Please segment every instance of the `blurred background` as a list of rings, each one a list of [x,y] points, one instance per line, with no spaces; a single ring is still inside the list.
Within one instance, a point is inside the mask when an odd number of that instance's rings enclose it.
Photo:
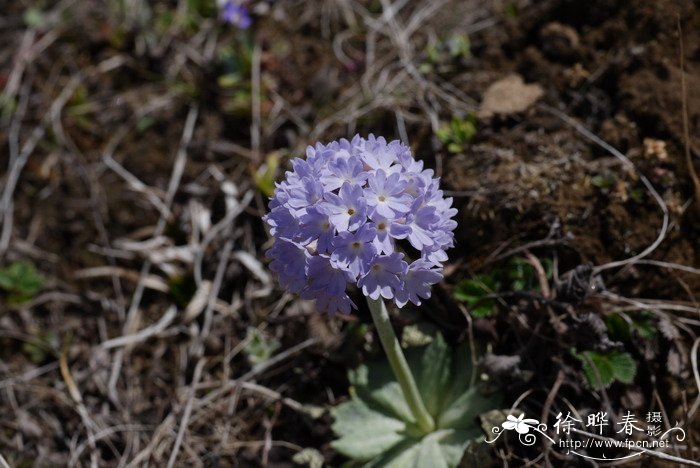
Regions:
[[[114,0],[0,1],[0,415],[0,453],[10,466],[340,466],[344,460],[331,449],[330,406],[348,398],[347,370],[379,352],[367,310],[334,318],[317,314],[312,305],[280,290],[267,267],[264,252],[271,244],[261,220],[276,181],[310,143],[372,133],[403,141],[438,174],[459,211],[455,248],[431,300],[396,317],[395,326],[409,340],[423,329],[441,330],[452,344],[469,340],[479,351],[483,380],[502,392],[505,403],[544,420],[573,406],[582,412],[663,412],[665,429],[679,422],[689,437],[672,449],[676,455],[698,460],[698,349],[700,282],[700,10],[696,2],[671,0],[442,0],[174,1]],[[478,449],[462,465],[576,466],[583,461],[540,447],[513,445]]]

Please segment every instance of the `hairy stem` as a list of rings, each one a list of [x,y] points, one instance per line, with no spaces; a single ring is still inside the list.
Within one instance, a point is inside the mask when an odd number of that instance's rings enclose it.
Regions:
[[[405,398],[414,416],[419,427],[426,433],[432,432],[435,427],[433,419],[426,409],[413,376],[392,327],[386,307],[382,299],[374,300],[367,296],[367,301],[381,342],[389,361],[392,370],[400,385]]]

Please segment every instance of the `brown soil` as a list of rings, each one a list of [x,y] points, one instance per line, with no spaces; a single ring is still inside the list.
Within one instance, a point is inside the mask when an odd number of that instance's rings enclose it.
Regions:
[[[142,454],[147,465],[166,466],[189,400],[194,402],[176,466],[293,466],[291,456],[302,448],[317,448],[331,467],[344,462],[331,448],[330,414],[314,419],[274,398],[230,384],[253,368],[242,350],[248,327],[256,327],[286,350],[310,338],[318,340],[250,380],[301,403],[327,408],[348,396],[347,370],[377,351],[365,309],[349,317],[318,317],[306,303],[288,296],[239,260],[225,263],[214,307],[185,320],[185,310],[196,298],[195,261],[185,247],[204,243],[195,217],[207,210],[212,226],[225,218],[233,203],[252,193],[247,206],[202,248],[201,277],[211,285],[228,242],[264,265],[268,238],[261,222],[267,203],[251,178],[271,153],[284,163],[315,139],[332,140],[353,131],[398,137],[403,124],[417,155],[438,171],[459,209],[457,243],[433,300],[396,318],[397,327],[421,320],[433,321],[453,341],[468,339],[469,321],[481,349],[523,359],[511,377],[496,381],[508,404],[532,390],[519,406],[537,418],[559,374],[564,378],[552,411],[564,409],[564,397],[586,410],[664,409],[670,420],[684,421],[698,393],[692,373],[690,351],[696,334],[700,274],[640,263],[600,273],[608,293],[684,306],[685,310],[653,310],[654,337],[618,343],[639,365],[632,385],[614,384],[603,393],[590,389],[571,350],[606,346],[593,318],[604,319],[624,305],[597,291],[575,304],[542,297],[539,290],[503,294],[493,316],[466,320],[451,291],[463,279],[502,271],[511,259],[532,253],[543,262],[557,260],[559,276],[586,263],[598,266],[639,254],[658,237],[663,215],[636,173],[571,127],[551,108],[571,117],[627,156],[652,183],[668,207],[670,222],[665,238],[649,259],[700,268],[700,212],[691,170],[700,173],[700,10],[695,2],[678,0],[497,2],[453,1],[424,20],[411,41],[416,66],[428,62],[426,49],[436,37],[469,33],[471,57],[447,58],[418,80],[405,70],[394,36],[370,34],[361,14],[330,2],[279,2],[258,16],[250,34],[223,27],[202,12],[199,25],[160,23],[177,2],[153,2],[152,21],[118,20],[89,1],[37,34],[49,43],[27,66],[14,97],[25,115],[17,118],[21,145],[44,118],[51,120],[23,170],[15,192],[12,240],[0,264],[30,259],[47,280],[41,293],[27,305],[10,304],[6,294],[0,295],[0,415],[0,452],[13,466],[118,465]],[[481,114],[474,139],[455,155],[433,135],[433,118],[440,122],[475,113],[490,85],[514,73],[544,91],[527,109]],[[0,88],[9,84],[26,28],[22,15],[30,2],[12,2],[0,20]],[[198,108],[194,135],[183,145],[188,160],[161,233],[155,232],[161,215],[153,200],[164,201],[189,111]],[[163,333],[128,348],[118,368],[118,351],[99,344],[157,323],[172,304],[179,314]],[[251,145],[253,44],[260,46],[261,136],[258,150]],[[495,467],[507,459],[511,466],[540,455],[539,447],[489,453]],[[126,319],[145,260],[152,260],[151,279],[129,324]],[[57,118],[48,118],[50,107],[76,76],[80,82]],[[0,124],[1,148],[11,148],[13,118]],[[547,452],[552,466],[576,466],[580,461]],[[360,1],[358,7],[371,16],[380,16],[381,2]],[[400,15],[406,21],[427,2],[409,1]],[[107,73],[95,69],[109,58],[122,61]],[[697,417],[686,444],[699,446]],[[683,136],[683,101],[688,109],[689,141]],[[240,73],[243,81],[227,87],[220,78]],[[14,155],[0,150],[0,166],[4,172]],[[84,273],[93,267],[111,267],[107,274]],[[684,48],[684,76],[679,59],[680,39]],[[693,162],[690,168],[683,150],[688,143]],[[200,359],[204,360],[198,383],[194,381]],[[9,173],[0,173],[0,193]],[[215,45],[209,58],[205,38]],[[143,184],[128,182],[124,170]],[[699,458],[687,449],[682,456]]]

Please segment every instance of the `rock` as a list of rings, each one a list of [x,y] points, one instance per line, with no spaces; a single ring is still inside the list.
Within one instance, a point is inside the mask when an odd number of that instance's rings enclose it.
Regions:
[[[563,60],[572,59],[578,55],[579,37],[577,33],[572,27],[556,22],[552,22],[543,27],[540,32],[541,48],[544,53],[548,58],[558,60]]]
[[[536,102],[544,93],[542,87],[537,84],[525,84],[521,76],[516,74],[512,74],[492,84],[487,90],[484,95],[478,114],[479,118],[489,118],[495,115],[508,115],[523,112]]]

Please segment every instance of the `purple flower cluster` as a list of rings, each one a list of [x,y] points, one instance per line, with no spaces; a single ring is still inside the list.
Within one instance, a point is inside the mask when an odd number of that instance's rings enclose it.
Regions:
[[[368,297],[392,299],[400,308],[410,301],[419,306],[422,298],[430,298],[430,287],[442,279],[442,262],[448,259],[445,250],[453,246],[456,209],[452,208],[452,199],[444,197],[432,170],[423,168],[423,163],[414,159],[409,148],[397,140],[387,143],[385,139],[371,135],[366,139],[356,136],[350,141],[345,139],[325,145],[319,144],[307,148],[306,159],[292,159],[293,170],[287,173],[284,181],[278,184],[270,203],[270,211],[264,218],[274,239],[273,247],[265,253],[271,260],[270,268],[276,273],[282,286],[306,299],[315,299],[318,311],[349,313],[354,305],[347,293],[348,284],[356,284]],[[405,240],[399,247],[397,240]]]

